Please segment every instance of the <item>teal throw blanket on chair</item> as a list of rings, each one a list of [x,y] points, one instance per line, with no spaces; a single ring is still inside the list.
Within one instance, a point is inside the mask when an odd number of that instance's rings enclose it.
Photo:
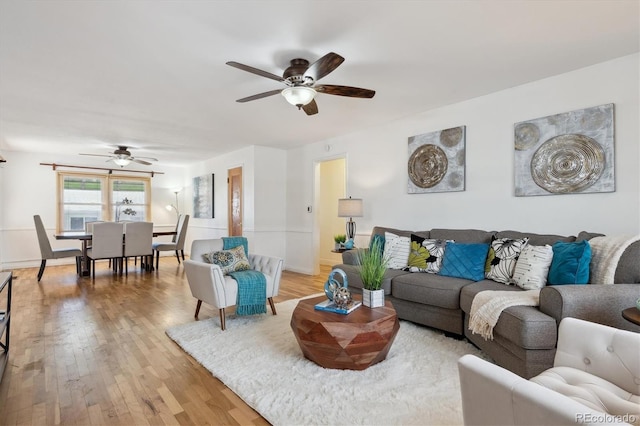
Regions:
[[[262,313],[266,313],[266,277],[261,272],[253,270],[247,270],[243,271],[237,271],[228,273],[237,281],[238,289],[236,307],[236,315],[250,315]],[[223,243],[223,250],[231,249],[242,245],[244,248],[245,254],[248,258],[248,242],[246,237],[222,237]]]
[[[223,243],[223,250],[228,250],[237,247],[241,245],[244,246],[245,254],[248,258],[248,241],[246,237],[222,237]]]
[[[243,271],[237,271],[228,273],[237,281],[238,287],[236,309],[236,315],[250,315],[262,313],[266,313],[266,277],[261,272],[253,270],[245,270]]]

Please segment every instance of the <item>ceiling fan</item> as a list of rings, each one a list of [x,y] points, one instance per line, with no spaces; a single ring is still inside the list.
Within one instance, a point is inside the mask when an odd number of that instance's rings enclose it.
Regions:
[[[116,150],[110,155],[96,154],[79,154],[81,155],[92,156],[109,157],[108,161],[112,161],[121,167],[123,167],[133,162],[145,165],[151,165],[152,163],[148,161],[159,161],[155,158],[147,157],[133,157],[129,151],[127,146],[118,146]]]
[[[315,99],[316,93],[361,98],[371,98],[375,95],[375,91],[356,87],[335,85],[316,85],[316,82],[333,71],[344,61],[343,57],[335,53],[330,52],[312,64],[301,58],[291,59],[289,68],[285,69],[282,77],[241,63],[231,61],[226,64],[244,71],[284,83],[287,87],[283,89],[277,89],[236,100],[241,103],[260,99],[281,93],[289,103],[305,111],[306,115],[313,115],[318,113],[318,108]]]

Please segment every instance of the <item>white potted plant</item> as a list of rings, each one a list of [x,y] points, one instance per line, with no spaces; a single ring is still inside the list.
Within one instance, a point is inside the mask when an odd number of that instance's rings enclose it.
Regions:
[[[335,249],[337,251],[342,249],[344,244],[346,241],[346,235],[344,234],[336,234],[338,235],[334,235]]]
[[[358,256],[359,264],[358,268],[361,279],[363,283],[363,304],[371,308],[384,306],[384,291],[382,288],[382,283],[387,268],[388,258],[384,256],[383,249],[378,240],[374,240],[371,246],[368,250],[362,250],[358,251]]]

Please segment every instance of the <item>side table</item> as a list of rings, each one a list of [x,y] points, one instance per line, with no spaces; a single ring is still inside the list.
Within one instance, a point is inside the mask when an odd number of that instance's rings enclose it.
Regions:
[[[640,325],[640,310],[639,310],[635,307],[629,307],[631,308],[624,309],[622,312],[622,316],[627,320],[637,325]]]

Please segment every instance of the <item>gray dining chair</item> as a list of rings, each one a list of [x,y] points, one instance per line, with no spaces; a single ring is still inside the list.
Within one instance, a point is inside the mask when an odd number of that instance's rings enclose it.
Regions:
[[[82,250],[75,248],[66,248],[52,249],[52,248],[42,221],[40,215],[33,215],[42,258],[40,268],[38,272],[37,279],[38,283],[41,280],[46,266],[46,261],[49,259],[57,259],[71,257],[76,257],[76,272],[79,273],[81,265],[81,259],[83,255]]]
[[[139,255],[141,258],[141,268],[149,271],[149,267],[153,262],[153,251],[152,247],[153,241],[153,222],[127,222],[124,227],[124,254],[125,274],[128,275],[128,260],[131,256],[137,259]]]
[[[95,261],[102,259],[109,259],[114,261],[114,270],[116,273],[119,267],[122,273],[123,242],[124,224],[112,222],[102,222],[93,224],[92,237],[92,247],[87,250],[87,255],[92,263],[92,278],[95,278]]]
[[[184,254],[184,246],[186,237],[186,233],[189,220],[189,215],[181,215],[178,220],[176,229],[176,233],[173,237],[171,242],[155,242],[152,246],[156,261],[156,270],[158,270],[160,253],[162,251],[174,251],[179,264],[180,264],[180,254],[183,260],[185,259]]]

